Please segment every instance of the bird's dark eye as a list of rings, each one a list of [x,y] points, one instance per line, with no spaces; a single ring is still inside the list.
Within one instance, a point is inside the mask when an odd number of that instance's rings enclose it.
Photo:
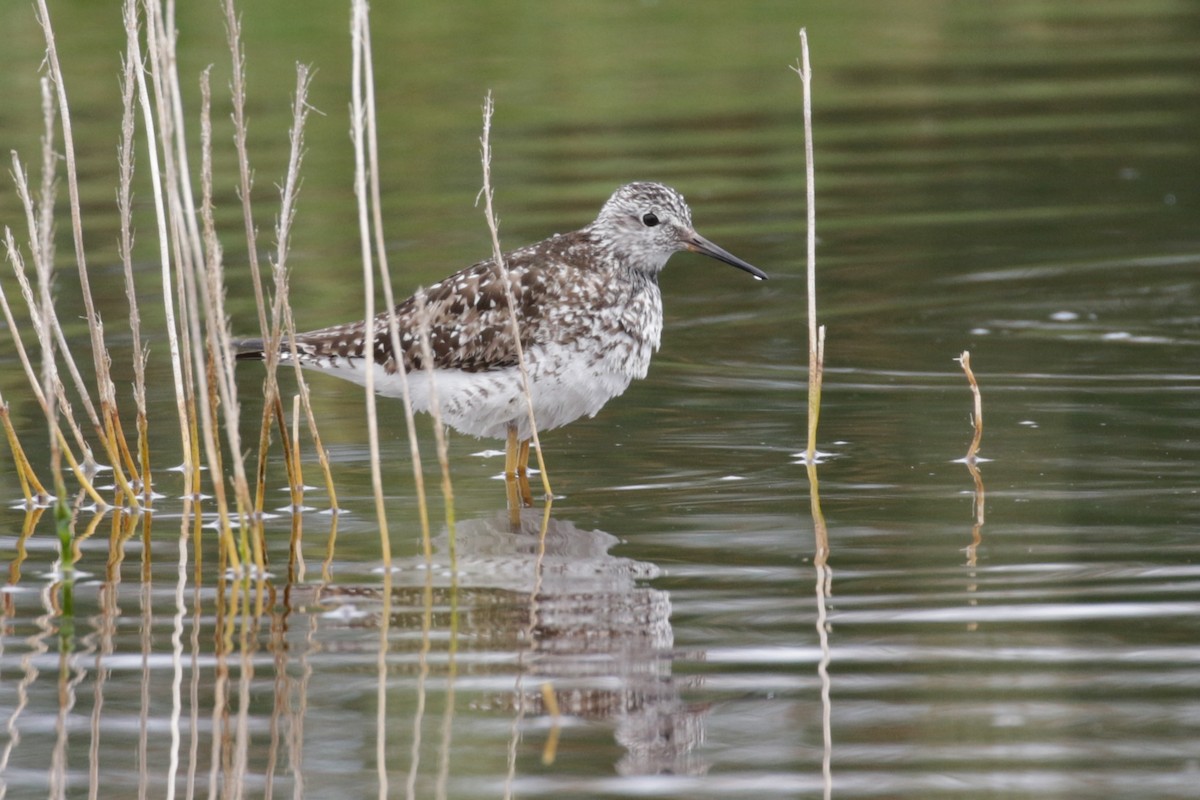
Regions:
[[[654,213],[648,212],[642,216],[642,222],[648,227],[653,227],[658,225],[660,221]]]

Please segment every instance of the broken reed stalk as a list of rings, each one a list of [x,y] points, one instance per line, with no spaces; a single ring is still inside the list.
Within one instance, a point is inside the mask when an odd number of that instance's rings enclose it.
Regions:
[[[974,412],[971,418],[974,434],[965,459],[970,463],[976,460],[981,441],[983,429],[981,392],[970,365],[970,351],[963,351],[960,356],[956,359],[960,364],[966,376],[973,395],[974,405]]]
[[[146,393],[145,369],[148,353],[141,335],[139,306],[137,300],[133,271],[132,185],[135,159],[135,131],[134,98],[136,91],[136,71],[142,66],[133,61],[123,54],[121,139],[118,146],[119,182],[117,197],[120,222],[119,255],[122,261],[126,296],[129,307],[134,381],[133,390],[137,414],[136,427],[138,435],[139,472],[144,501],[148,502],[152,496],[152,487]],[[130,11],[127,3],[125,14]]]
[[[974,399],[974,412],[971,418],[973,430],[973,437],[966,455],[963,460],[974,482],[973,504],[972,508],[974,519],[971,544],[967,547],[967,565],[974,567],[977,560],[977,551],[982,541],[982,528],[985,522],[985,489],[981,472],[978,465],[978,452],[983,431],[981,392],[970,364],[970,351],[963,351],[957,359],[966,375]]]
[[[825,327],[817,325],[816,294],[815,174],[812,129],[811,70],[806,30],[802,28],[799,33],[801,44],[801,63],[795,70],[802,80],[806,170],[808,334],[809,344],[808,416],[807,448],[805,458],[808,463],[814,463],[817,456],[816,445],[817,424],[819,419],[824,357]]]
[[[499,239],[498,226],[493,207],[493,191],[491,185],[491,163],[490,130],[494,107],[491,91],[486,96],[483,111],[483,127],[480,141],[483,172],[483,185],[482,192],[485,204],[485,214],[493,248],[493,264],[499,284],[503,287],[509,315],[509,319],[530,422],[532,439],[545,496],[548,503],[552,500],[553,496],[545,464],[537,427],[527,367],[521,342],[520,327],[516,312],[515,300],[511,286],[505,275],[505,265]]]
[[[357,201],[364,286],[365,325],[364,344],[373,355],[375,331],[374,265],[372,244],[367,171],[375,165],[368,165],[365,140],[364,75],[364,61],[368,54],[365,42],[369,35],[368,9],[365,0],[354,0],[352,11],[352,123],[351,130],[355,156],[355,192]],[[392,561],[391,547],[383,495],[378,424],[373,370],[368,368],[365,372],[366,409],[372,484],[385,573],[390,576]]]

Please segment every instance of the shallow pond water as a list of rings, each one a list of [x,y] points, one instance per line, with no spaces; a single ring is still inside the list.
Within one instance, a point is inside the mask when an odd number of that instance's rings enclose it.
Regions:
[[[0,554],[8,577],[0,595],[0,796],[607,797],[1190,797],[1200,776],[1200,160],[1200,13],[1193,2],[863,2],[804,9],[791,3],[409,4],[374,9],[389,251],[398,291],[409,291],[487,255],[491,245],[477,207],[479,104],[493,90],[496,200],[506,247],[586,224],[616,185],[643,177],[673,184],[688,197],[700,232],[771,274],[769,283],[683,253],[662,274],[667,326],[649,376],[592,418],[543,436],[556,502],[509,521],[494,443],[451,437],[456,523],[452,537],[443,519],[427,420],[421,429],[434,524],[433,559],[425,559],[399,404],[381,405],[385,490],[396,571],[384,582],[360,389],[315,376],[314,401],[345,512],[331,517],[323,489],[309,489],[301,516],[280,511],[268,524],[270,580],[246,586],[223,576],[208,504],[196,525],[167,466],[178,462],[148,184],[139,185],[139,273],[148,333],[159,501],[145,517],[78,515],[79,575],[67,590],[49,517],[27,518],[9,461],[0,470]],[[339,4],[263,2],[244,7],[260,247],[266,248],[282,175],[294,61],[318,67],[292,266],[292,306],[305,329],[356,318],[362,307],[348,127],[349,12]],[[116,11],[51,4],[74,112],[89,256],[121,387],[131,382],[114,200],[122,32]],[[804,465],[806,364],[803,151],[797,29],[806,25],[814,55],[820,319],[828,328],[818,476],[828,559],[819,559],[812,488]],[[37,162],[39,37],[30,8],[17,4],[0,14],[12,46],[0,51],[0,143]],[[235,326],[255,326],[228,134],[228,100],[217,99],[217,193]],[[190,98],[198,70],[213,62],[215,88],[229,81],[216,3],[180,8],[181,68]],[[9,343],[0,347],[0,389],[34,457],[45,428]],[[971,394],[955,357],[967,349],[982,390],[985,425],[978,480],[961,460],[971,439]],[[66,213],[59,216],[60,314],[81,315]],[[261,371],[250,364],[238,377],[248,434],[261,411]],[[0,193],[0,222],[21,230],[24,217],[11,193]],[[86,330],[67,322],[73,345],[86,355]]]

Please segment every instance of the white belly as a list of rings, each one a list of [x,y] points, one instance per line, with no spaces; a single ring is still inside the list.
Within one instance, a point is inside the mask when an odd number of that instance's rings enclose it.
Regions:
[[[526,353],[537,428],[540,432],[557,428],[584,416],[594,416],[608,401],[624,392],[634,378],[644,378],[652,350],[648,343],[637,347],[613,347],[600,354],[585,354],[563,345],[534,346]],[[516,424],[520,439],[529,439],[532,433],[519,370],[516,366],[486,371],[436,370],[431,381],[429,372],[421,370],[407,374],[408,386],[414,410],[428,413],[432,405],[432,391],[436,393],[443,421],[458,431],[477,437],[505,439],[509,424]],[[305,365],[364,386],[366,381],[362,358],[351,362],[339,361],[335,367]],[[401,375],[387,373],[380,365],[374,365],[374,390],[382,396],[401,398]]]

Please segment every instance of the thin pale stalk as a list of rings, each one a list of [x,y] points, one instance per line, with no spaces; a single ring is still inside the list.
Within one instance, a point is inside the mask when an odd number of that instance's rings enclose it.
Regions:
[[[89,279],[84,246],[73,132],[66,90],[46,0],[36,0],[38,18],[44,33],[47,45],[46,61],[51,79],[55,87],[62,132],[62,143],[66,170],[74,247],[83,301],[90,334],[94,366],[101,402],[115,405],[115,394],[109,370],[110,359],[104,342],[100,320],[95,308]],[[119,472],[119,465],[114,458],[113,470]],[[96,428],[102,429],[95,415]],[[113,451],[109,446],[110,458]]]
[[[207,402],[199,404],[203,432],[202,441],[213,478],[212,482],[221,524],[221,540],[231,565],[236,570],[240,565],[229,516],[229,508],[216,430],[218,415],[217,405],[220,379],[219,370],[213,350],[213,326],[218,320],[214,315],[211,293],[212,267],[206,270],[205,280],[199,281],[201,298],[209,325],[209,358],[199,362],[208,364],[206,374]],[[212,180],[211,93],[208,69],[201,73],[201,213],[205,240],[206,264],[220,259],[220,247],[216,237],[212,211]],[[245,515],[250,506],[239,498],[243,530],[247,522]],[[240,449],[232,449],[235,468],[242,463]]]
[[[183,456],[183,470],[188,482],[187,494],[195,494],[199,487],[194,482],[196,465],[192,457],[193,449],[187,393],[179,340],[179,327],[176,319],[168,226],[157,147],[147,147],[155,207],[155,215],[158,231],[160,269],[162,275],[164,310],[180,433],[181,448]],[[138,97],[148,141],[157,142],[156,127],[144,69],[137,68],[135,72],[137,81]],[[139,36],[136,24],[136,0],[126,0],[127,57],[135,64],[142,64]]]
[[[133,490],[123,470],[120,449],[102,420],[92,400],[86,384],[68,345],[52,299],[51,286],[53,280],[51,258],[41,247],[44,242],[23,167],[14,152],[13,157],[13,175],[19,198],[24,206],[38,283],[38,302],[34,301],[23,270],[17,270],[17,277],[34,320],[42,348],[52,358],[56,343],[87,414],[112,466],[116,485],[136,503]],[[67,402],[59,373],[55,367],[52,380],[58,405],[84,455],[88,472],[93,471],[94,465],[91,448],[87,445],[75,420],[71,405]],[[20,262],[18,258],[12,261],[15,269]],[[102,339],[102,328],[97,319],[96,324],[101,330]]]
[[[177,67],[176,45],[178,36],[175,20],[175,0],[166,0],[164,12],[154,15],[160,26],[159,33],[162,55],[160,70],[164,77],[164,85],[170,88],[165,97],[168,108],[164,109],[164,114],[169,114],[172,120],[174,151],[173,161],[177,178],[175,189],[183,209],[181,224],[188,234],[182,239],[190,252],[190,264],[204,264],[203,246],[195,203],[186,138],[183,133],[186,129],[182,103],[182,92]]]
[[[303,503],[304,480],[299,439],[299,425],[301,401],[300,394],[293,395],[292,424],[292,436],[293,448],[290,456],[297,492],[293,494],[293,509],[298,514]]]
[[[423,289],[416,294],[417,318],[419,322],[419,338],[423,362],[427,372],[429,383],[429,404],[432,415],[438,459],[442,474],[442,487],[444,499],[449,541],[449,553],[452,571],[457,570],[454,518],[453,492],[450,476],[445,428],[442,422],[434,372],[434,358],[430,338],[430,327]],[[426,554],[428,561],[433,556],[428,548]]]
[[[275,422],[281,436],[281,448],[290,494],[294,500],[299,491],[298,479],[292,460],[293,441],[288,427],[281,397],[277,396],[273,405]]]
[[[380,165],[378,151],[377,120],[374,89],[373,58],[368,17],[365,21],[367,34],[363,37],[365,85],[365,102],[368,156],[371,167],[368,174],[371,192],[375,247],[385,304],[388,309],[388,334],[393,353],[401,353],[398,321],[396,317],[396,305],[384,241],[381,194],[379,181]],[[401,398],[405,415],[415,487],[418,499],[418,508],[424,554],[428,563],[432,561],[432,546],[425,486],[415,422],[406,372],[399,357],[396,362],[401,380]],[[447,519],[453,543],[453,506],[449,480],[448,466],[443,466],[444,486],[450,492],[447,504]],[[436,431],[440,428],[440,410],[435,402],[431,406]],[[444,459],[440,446],[439,457]]]
[[[267,315],[256,243],[258,239],[251,208],[252,173],[250,169],[247,145],[247,125],[245,113],[245,59],[240,36],[241,32],[240,22],[232,0],[224,0],[223,6],[228,41],[232,62],[231,90],[232,94],[235,148],[236,148],[240,182],[239,189],[248,248],[247,252],[256,302],[261,336],[265,342],[269,334]]]
[[[130,326],[132,343],[134,380],[133,392],[136,407],[139,457],[139,469],[144,499],[148,501],[152,495],[145,373],[147,353],[141,334],[140,314],[133,273],[132,185],[135,159],[135,118],[136,72],[141,65],[133,59],[133,52],[127,52],[123,58],[121,139],[118,146],[119,184],[117,199],[120,222],[119,254],[122,261],[126,295],[130,313]],[[126,26],[137,30],[136,9],[133,2],[125,2],[124,9]]]
[[[799,33],[801,44],[801,64],[796,70],[802,80],[805,147],[807,231],[807,299],[809,343],[808,420],[808,432],[806,457],[807,463],[815,463],[817,426],[819,417],[823,373],[824,327],[818,328],[816,298],[816,239],[815,174],[812,129],[811,70],[806,30],[802,28]]]
[[[37,247],[44,255],[48,263],[53,264],[55,251],[54,234],[54,210],[57,191],[57,165],[59,158],[54,146],[54,135],[57,112],[51,79],[44,75],[40,81],[43,115],[42,160],[42,179],[40,195],[38,200],[39,220],[38,228],[39,236]]]
[[[265,511],[266,477],[269,452],[270,432],[273,418],[274,404],[264,398],[259,428],[257,456],[254,477],[254,485],[252,494],[254,513],[259,516]]]
[[[552,500],[553,496],[539,438],[527,368],[521,343],[520,327],[511,286],[505,275],[506,271],[499,239],[498,226],[493,207],[493,191],[491,185],[491,161],[490,130],[494,107],[491,91],[486,96],[484,107],[483,129],[481,137],[481,157],[483,169],[483,194],[485,205],[485,214],[493,248],[493,263],[499,284],[504,288],[512,333],[531,429],[531,434],[543,487],[547,501]]]
[[[309,429],[324,477],[332,509],[338,510],[337,497],[327,452],[321,441],[310,399],[310,392],[301,367],[294,335],[295,327],[293,316],[287,296],[284,300],[285,325],[288,332],[288,342],[293,364],[297,377],[297,384]]]
[[[168,31],[163,19],[163,9],[153,0],[146,0],[144,5],[146,24],[146,42],[159,124],[157,141],[160,149],[168,223],[171,232],[170,243],[176,277],[176,301],[180,316],[179,337],[185,401],[190,442],[195,442],[197,435],[196,382],[203,379],[195,372],[203,366],[192,359],[199,348],[193,343],[201,338],[199,317],[194,313],[196,258],[197,247],[191,242],[193,227],[187,220],[183,196],[189,192],[181,187],[181,174],[176,159],[175,141],[183,136],[183,129],[177,125],[172,110],[174,103],[172,97],[179,92],[179,86],[172,78],[172,42],[174,31]],[[191,486],[198,491],[200,484],[198,448],[193,443]]]
[[[369,37],[368,9],[365,0],[354,0],[352,15],[352,137],[355,155],[355,190],[358,206],[360,242],[364,282],[365,327],[364,338],[367,347],[373,350],[375,317],[374,274],[367,183],[367,165],[365,147],[363,83],[363,62],[366,56],[365,40]],[[390,572],[392,561],[391,548],[383,495],[378,424],[374,386],[374,371],[368,367],[365,372],[366,405],[372,484],[379,527],[384,568]]]
[[[304,131],[310,107],[306,101],[312,74],[306,65],[297,64],[297,80],[293,106],[293,122],[289,134],[290,145],[288,167],[281,190],[281,208],[275,225],[276,251],[271,261],[275,291],[272,305],[270,338],[264,349],[267,365],[268,397],[274,396],[281,438],[281,446],[284,452],[293,504],[298,505],[296,498],[300,491],[295,467],[291,459],[293,445],[289,438],[289,431],[283,421],[283,413],[277,381],[277,369],[282,335],[287,316],[284,311],[284,303],[288,295],[288,279],[287,262],[290,246],[290,234],[295,215],[304,150]]]
[[[53,332],[95,430],[104,446],[113,470],[116,483],[136,506],[137,501],[122,468],[120,454],[93,405],[56,316],[50,294],[53,252],[50,228],[53,217],[54,174],[58,158],[53,148],[54,106],[56,100],[62,127],[64,158],[66,165],[75,256],[91,339],[94,367],[102,408],[115,408],[115,395],[109,371],[110,360],[103,338],[103,329],[92,298],[82,235],[82,225],[72,128],[64,81],[58,57],[54,34],[45,0],[38,0],[37,15],[47,43],[46,61],[51,81],[42,83],[44,116],[47,131],[43,142],[43,201],[42,222],[36,220],[23,176],[18,181],[18,191],[26,210],[42,302],[41,320],[44,342]],[[61,385],[54,362],[53,347],[44,350],[45,378],[48,387],[52,383]],[[52,455],[57,493],[61,496],[57,446],[52,435]],[[52,431],[58,432],[58,406],[50,402]],[[90,449],[85,449],[88,468],[89,473],[93,463]],[[56,90],[53,102],[49,96],[51,83]],[[19,163],[14,155],[14,167],[19,172]]]
[[[181,90],[176,67],[175,45],[177,33],[174,23],[174,0],[166,0],[162,3],[146,0],[147,41],[150,58],[154,66],[152,76],[160,122],[160,134],[170,222],[178,283],[178,303],[185,323],[179,329],[194,471],[191,484],[198,489],[201,482],[200,468],[199,419],[196,384],[202,381],[203,364],[192,360],[202,350],[191,343],[202,339],[201,320],[195,311],[196,279],[204,260],[197,224],[188,165],[181,105]]]

